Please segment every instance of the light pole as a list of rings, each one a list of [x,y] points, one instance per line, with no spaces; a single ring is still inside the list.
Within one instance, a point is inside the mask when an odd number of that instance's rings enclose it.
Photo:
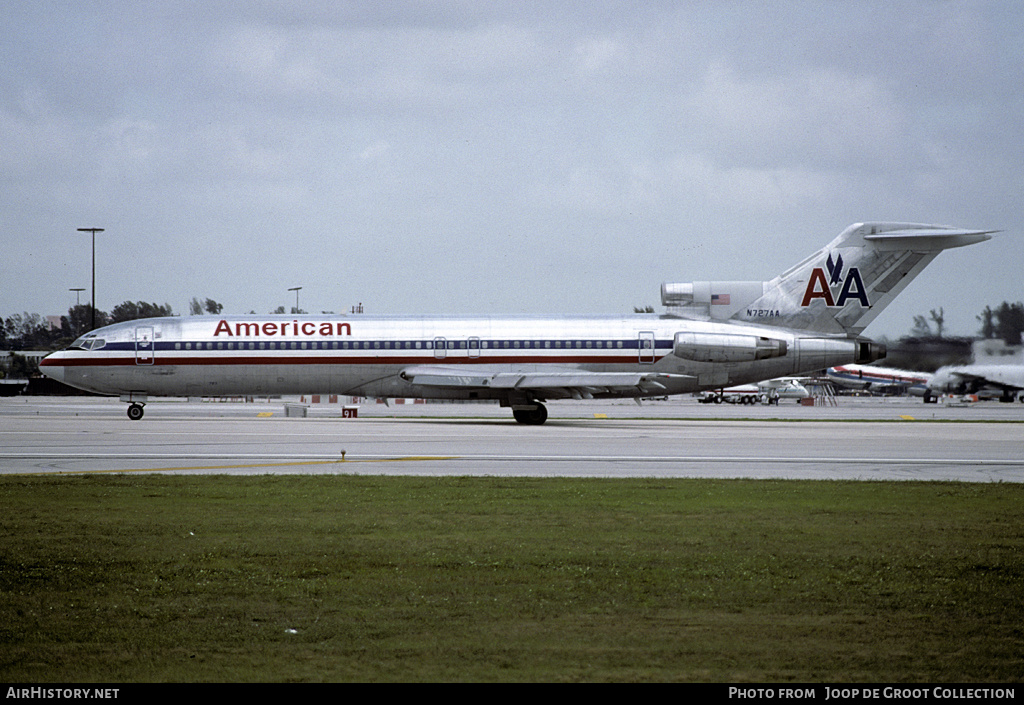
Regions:
[[[296,303],[295,312],[297,315],[300,311],[299,306],[299,296],[298,292],[304,287],[295,287],[293,288],[289,288],[288,291],[294,291],[296,296]]]
[[[98,232],[104,232],[104,228],[78,228],[79,232],[92,232],[92,301],[91,305],[92,313],[92,322],[90,330],[94,330],[96,326],[96,305],[95,282],[95,234]]]
[[[74,322],[78,320],[77,316],[81,314],[78,310],[80,307],[80,293],[86,290],[83,288],[72,288],[68,290],[76,293],[76,305],[73,316],[69,314],[69,324],[74,335],[77,337],[79,332],[76,324]]]

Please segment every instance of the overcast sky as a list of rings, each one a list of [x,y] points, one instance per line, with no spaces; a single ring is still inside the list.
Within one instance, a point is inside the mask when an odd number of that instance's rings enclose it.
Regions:
[[[974,335],[984,306],[1024,299],[1024,2],[735,2],[283,1],[0,1],[0,318],[16,313],[62,314],[75,302],[74,287],[91,288],[90,237],[76,228],[104,227],[97,237],[97,307],[107,311],[124,300],[169,304],[184,315],[192,297],[213,298],[229,313],[265,312],[298,302],[304,310],[345,312],[361,301],[367,313],[631,313],[633,306],[659,306],[662,281],[769,279],[820,247],[854,221],[899,220],[1004,230],[993,241],[943,253],[865,332],[873,336],[907,334],[916,315],[943,307],[949,334]]]

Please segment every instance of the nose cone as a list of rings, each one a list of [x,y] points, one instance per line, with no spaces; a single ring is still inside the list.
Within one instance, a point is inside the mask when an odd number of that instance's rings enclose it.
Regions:
[[[62,353],[54,353],[42,359],[39,364],[40,372],[50,379],[63,383],[65,379],[65,368],[62,362]]]

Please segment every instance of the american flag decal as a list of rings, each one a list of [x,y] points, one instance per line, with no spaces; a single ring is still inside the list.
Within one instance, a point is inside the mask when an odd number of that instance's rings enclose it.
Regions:
[[[711,294],[711,305],[730,305],[730,294]]]

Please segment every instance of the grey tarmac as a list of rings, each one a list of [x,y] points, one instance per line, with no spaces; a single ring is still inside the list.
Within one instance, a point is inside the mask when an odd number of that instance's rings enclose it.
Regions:
[[[926,405],[915,399],[840,398],[834,406],[803,406],[790,402],[775,406],[704,405],[689,397],[636,405],[630,402],[552,403],[547,424],[533,427],[514,423],[507,409],[481,404],[360,404],[357,418],[343,418],[342,406],[304,403],[300,399],[263,402],[152,400],[142,421],[129,421],[119,400],[85,397],[0,399],[0,474],[23,475],[81,473],[306,474],[611,477],[891,480],[940,480],[982,482],[1024,482],[1024,404],[979,403]],[[304,417],[285,416],[285,403],[306,413]]]

